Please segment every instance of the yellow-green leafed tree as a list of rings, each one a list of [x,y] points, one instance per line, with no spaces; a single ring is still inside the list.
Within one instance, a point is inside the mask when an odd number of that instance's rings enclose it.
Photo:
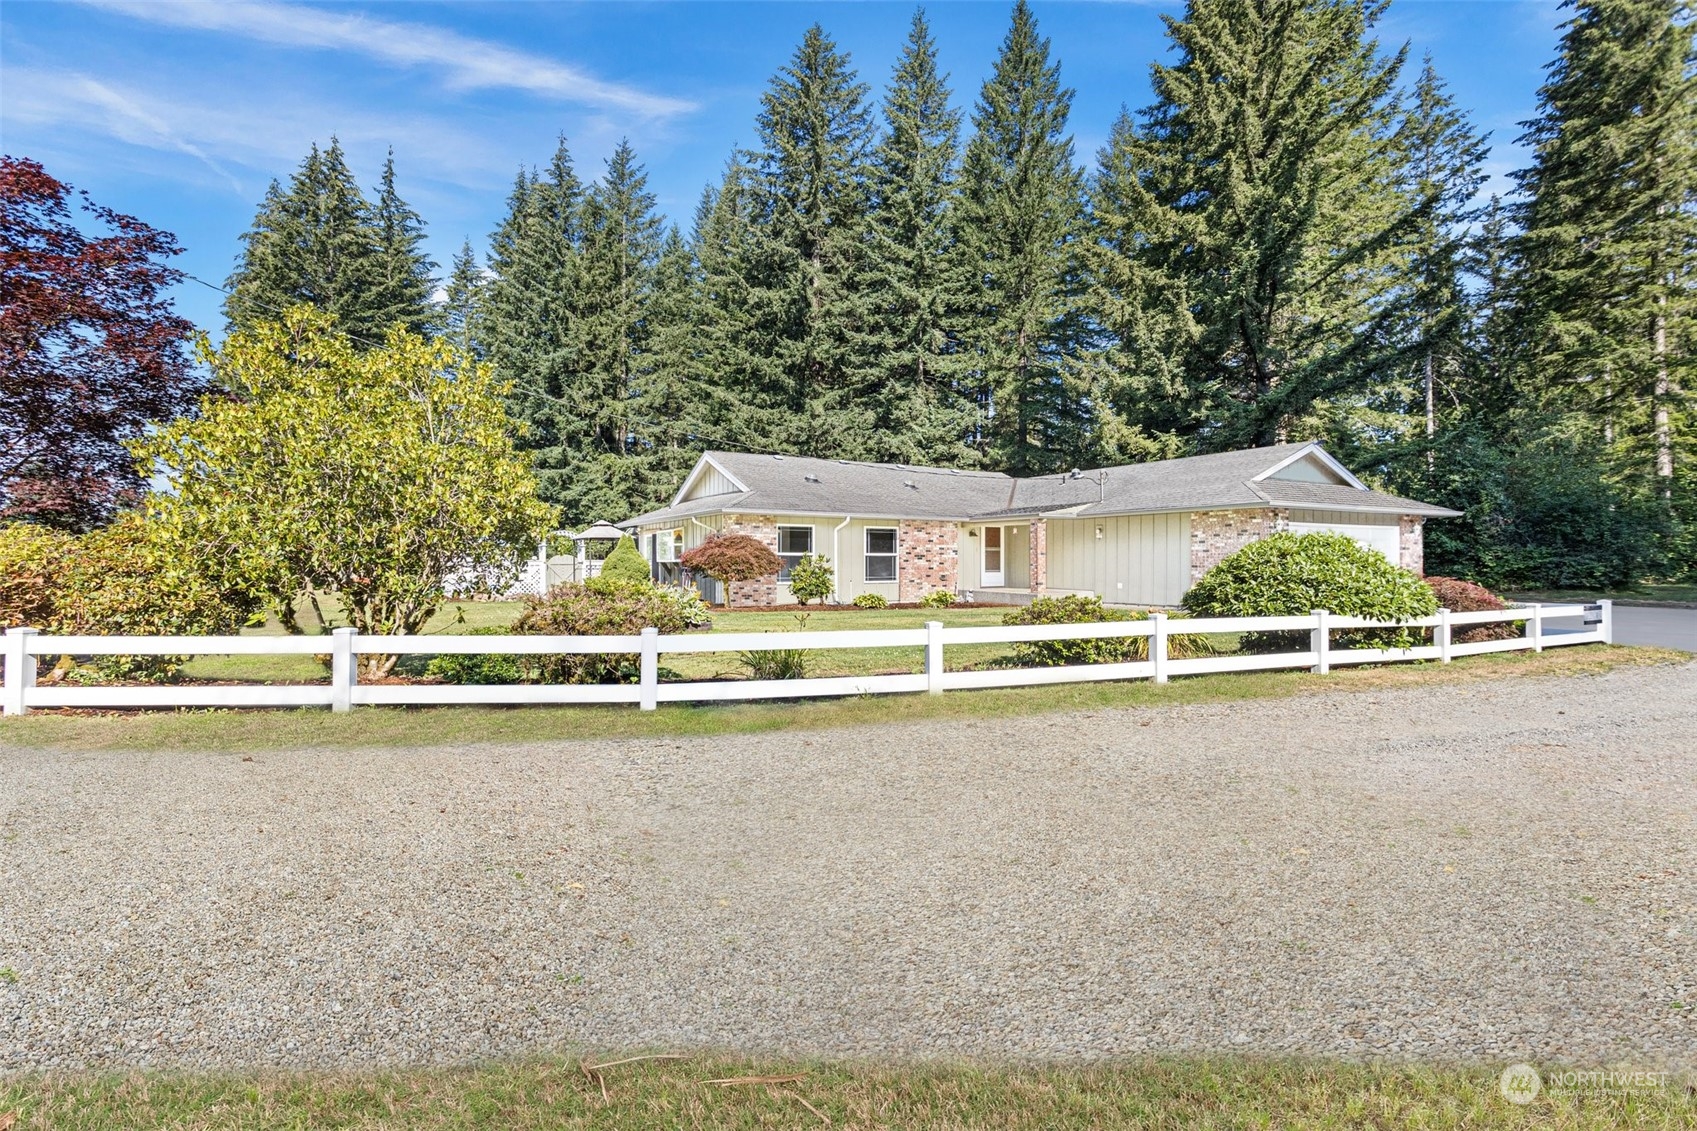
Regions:
[[[292,629],[296,601],[334,594],[351,624],[364,634],[404,634],[419,631],[441,605],[444,579],[459,571],[508,576],[553,523],[553,509],[539,500],[529,464],[514,451],[493,372],[449,344],[393,329],[381,347],[358,351],[324,314],[300,305],[280,320],[234,331],[218,351],[203,344],[201,354],[228,395],[206,398],[197,419],[176,421],[135,445],[145,470],[167,479],[170,488],[151,497],[152,517],[211,566],[273,605]],[[369,657],[368,674],[387,674],[394,657]]]

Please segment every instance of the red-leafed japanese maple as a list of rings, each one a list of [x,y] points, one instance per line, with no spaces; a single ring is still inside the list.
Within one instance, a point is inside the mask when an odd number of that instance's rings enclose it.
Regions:
[[[50,175],[34,160],[0,156],[0,519],[23,518],[73,530],[103,523],[143,484],[124,442],[141,434],[146,424],[191,410],[207,384],[191,365],[187,344],[195,327],[174,313],[164,291],[183,277],[167,260],[181,251],[173,236],[103,206]],[[75,194],[93,232],[80,230],[70,204]]]
[[[722,582],[750,581],[778,574],[783,562],[768,546],[752,536],[737,534],[710,536],[703,544],[682,554],[680,560],[684,568]]]

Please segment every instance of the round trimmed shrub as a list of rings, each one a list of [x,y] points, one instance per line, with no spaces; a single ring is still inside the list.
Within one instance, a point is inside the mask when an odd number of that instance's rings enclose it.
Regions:
[[[957,602],[957,595],[952,591],[944,589],[936,589],[926,594],[921,599],[919,603],[921,607],[930,608],[949,608]]]
[[[1439,605],[1433,591],[1413,574],[1391,563],[1385,556],[1343,534],[1281,532],[1242,547],[1208,571],[1184,597],[1184,606],[1195,616],[1212,617],[1305,616],[1319,608],[1341,615],[1392,621],[1420,618],[1433,614]],[[1414,643],[1421,630],[1400,629],[1339,632],[1335,638],[1339,647],[1406,647]],[[1246,651],[1282,651],[1306,649],[1306,633],[1246,633],[1239,646]]]
[[[889,601],[879,593],[864,593],[855,597],[852,602],[854,606],[863,609],[883,609],[888,607]]]
[[[834,591],[834,570],[827,558],[810,554],[802,557],[791,570],[789,585],[792,596],[804,605],[813,600],[822,600]]]
[[[620,538],[613,550],[602,563],[598,576],[612,580],[638,585],[648,585],[653,582],[649,564],[643,557],[630,536],[626,535]]]
[[[1439,605],[1454,612],[1501,611],[1510,607],[1501,598],[1484,587],[1461,579],[1442,577],[1426,577],[1425,584],[1432,590]],[[1454,643],[1465,643],[1516,638],[1524,635],[1522,625],[1512,622],[1470,626],[1455,631],[1453,637]]]

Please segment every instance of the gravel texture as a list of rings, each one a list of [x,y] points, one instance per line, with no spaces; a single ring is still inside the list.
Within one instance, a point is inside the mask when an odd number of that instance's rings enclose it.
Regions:
[[[1697,664],[1555,680],[1519,680],[1221,705],[689,740],[263,754],[0,754],[0,1070],[72,1066],[299,1066],[439,1063],[569,1048],[729,1046],[746,1052],[1090,1058],[1154,1049],[1556,1062],[1692,1070],[1697,1059]]]

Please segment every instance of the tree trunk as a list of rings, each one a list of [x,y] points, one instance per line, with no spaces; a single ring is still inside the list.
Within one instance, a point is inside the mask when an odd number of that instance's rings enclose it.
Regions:
[[[1672,500],[1673,460],[1670,418],[1668,404],[1671,390],[1667,358],[1666,299],[1664,295],[1657,299],[1658,310],[1654,318],[1653,347],[1656,363],[1656,378],[1654,394],[1654,418],[1656,457],[1656,475],[1660,481],[1662,498]]]
[[[1425,433],[1427,441],[1426,464],[1429,477],[1435,472],[1435,454],[1431,446],[1435,436],[1435,369],[1433,351],[1429,348],[1425,351],[1424,364],[1425,424]]]

